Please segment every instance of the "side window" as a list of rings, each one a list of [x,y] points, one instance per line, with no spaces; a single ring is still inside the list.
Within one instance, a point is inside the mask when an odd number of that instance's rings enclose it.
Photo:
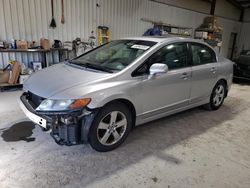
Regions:
[[[191,48],[192,54],[193,65],[200,65],[209,63],[213,63],[216,62],[216,56],[214,52],[208,47],[204,45],[200,44],[191,44]]]
[[[133,76],[138,76],[146,74],[149,74],[149,69],[152,64],[157,63],[162,63],[168,65],[169,70],[171,70],[186,67],[187,65],[187,47],[186,43],[174,43],[176,44],[171,44],[166,46],[162,48],[156,52],[150,57],[149,57],[143,65],[138,68],[136,72],[134,72]]]

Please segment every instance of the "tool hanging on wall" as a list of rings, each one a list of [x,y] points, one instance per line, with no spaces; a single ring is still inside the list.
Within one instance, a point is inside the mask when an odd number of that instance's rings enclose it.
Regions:
[[[91,31],[91,34],[88,39],[89,47],[91,49],[95,48],[96,46],[96,37],[94,35],[94,31]]]
[[[64,10],[64,0],[61,0],[62,16],[61,14],[61,24],[64,24],[65,23]]]
[[[101,45],[110,41],[110,36],[109,27],[103,26],[98,26],[98,41],[99,45]]]
[[[51,4],[52,14],[52,19],[50,25],[50,27],[54,29],[56,27],[56,23],[54,17],[54,11],[53,0],[51,0]]]

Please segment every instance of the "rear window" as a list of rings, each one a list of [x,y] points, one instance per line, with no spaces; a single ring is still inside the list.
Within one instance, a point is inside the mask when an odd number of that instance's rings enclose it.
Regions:
[[[212,50],[208,47],[202,44],[195,43],[191,43],[192,59],[193,65],[200,65],[209,63],[213,63],[216,62],[216,56],[213,50]]]

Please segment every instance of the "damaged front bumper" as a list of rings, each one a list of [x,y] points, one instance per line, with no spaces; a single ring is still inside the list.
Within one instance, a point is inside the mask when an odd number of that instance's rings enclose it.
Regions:
[[[88,135],[89,129],[96,114],[98,110],[83,109],[75,111],[51,112],[36,112],[34,104],[30,98],[28,93],[23,93],[20,98],[21,102],[20,106],[27,117],[32,121],[42,127],[43,130],[51,130],[50,134],[58,144],[63,145],[73,145],[87,143],[88,139]]]

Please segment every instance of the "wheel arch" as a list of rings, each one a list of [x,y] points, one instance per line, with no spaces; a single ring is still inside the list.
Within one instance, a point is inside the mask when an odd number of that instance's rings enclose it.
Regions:
[[[120,102],[124,104],[126,106],[127,106],[131,113],[132,117],[132,127],[135,127],[136,117],[136,111],[135,107],[131,101],[127,99],[123,98],[117,98],[119,99],[115,99],[108,102],[103,106],[105,106],[111,103]]]
[[[220,78],[217,82],[216,84],[220,82],[223,82],[225,84],[226,88],[225,98],[226,96],[227,98],[228,90],[228,84],[226,79],[224,78]]]

